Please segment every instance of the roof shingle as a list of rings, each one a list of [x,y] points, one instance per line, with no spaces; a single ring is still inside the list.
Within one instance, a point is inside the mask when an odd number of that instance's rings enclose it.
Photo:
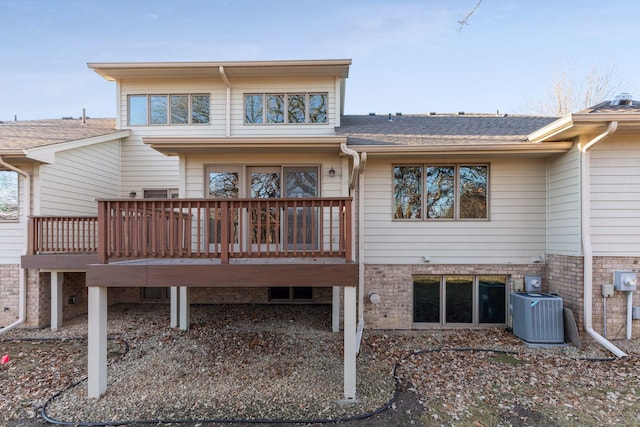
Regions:
[[[81,119],[62,119],[4,122],[0,123],[0,149],[21,149],[37,147],[95,137],[119,132],[115,126],[115,118],[86,118],[86,124],[82,124]]]
[[[350,145],[455,145],[491,143],[492,144],[525,142],[528,134],[556,120],[552,117],[477,115],[394,115],[389,121],[389,116],[377,116],[348,115],[341,118],[341,127],[335,129],[337,134],[347,136]]]

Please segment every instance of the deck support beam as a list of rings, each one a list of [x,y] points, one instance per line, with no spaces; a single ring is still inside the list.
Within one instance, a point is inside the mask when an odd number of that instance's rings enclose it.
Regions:
[[[63,312],[63,290],[64,272],[53,271],[50,273],[51,291],[51,313],[50,326],[51,330],[57,330],[62,326]]]
[[[107,287],[88,287],[88,398],[98,398],[106,392],[107,384]]]
[[[340,328],[340,286],[333,286],[332,289],[332,332],[339,332]]]
[[[348,403],[356,401],[356,362],[357,350],[356,327],[356,313],[357,309],[356,300],[356,287],[345,287],[344,290],[344,401]]]
[[[189,288],[186,286],[180,286],[179,289],[179,327],[182,330],[188,330],[190,321],[190,307]]]

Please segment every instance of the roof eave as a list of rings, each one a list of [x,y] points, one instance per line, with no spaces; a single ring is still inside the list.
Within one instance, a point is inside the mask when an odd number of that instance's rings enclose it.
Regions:
[[[340,149],[340,144],[347,142],[347,138],[340,136],[326,136],[308,137],[303,137],[187,137],[183,138],[161,137],[144,137],[143,142],[152,148],[166,155],[177,155],[185,153],[241,152],[247,149],[258,149],[266,152],[273,151],[332,151]]]
[[[369,155],[400,155],[404,156],[409,155],[432,154],[448,155],[479,154],[545,154],[564,153],[570,150],[573,146],[573,142],[553,142],[544,144],[532,143],[506,144],[482,144],[448,145],[410,146],[376,145],[349,145],[350,148],[358,152],[365,152]]]
[[[206,62],[142,62],[120,63],[87,63],[87,66],[107,80],[112,81],[124,79],[149,78],[153,77],[162,78],[220,78],[220,67],[224,68],[227,77],[272,76],[287,76],[306,75],[348,77],[349,67],[352,61],[348,59],[327,59],[325,60],[297,60],[263,61]]]

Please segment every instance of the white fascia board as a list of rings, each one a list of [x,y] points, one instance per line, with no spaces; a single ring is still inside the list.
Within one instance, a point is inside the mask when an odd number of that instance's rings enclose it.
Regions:
[[[553,122],[533,132],[528,135],[528,140],[531,142],[542,142],[570,128],[574,125],[574,120],[572,114],[568,114],[568,115]]]
[[[83,139],[54,144],[45,146],[29,148],[24,150],[27,158],[35,160],[44,163],[52,164],[55,163],[55,157],[56,153],[73,149],[120,139],[128,137],[130,134],[130,130],[127,130],[119,132]]]

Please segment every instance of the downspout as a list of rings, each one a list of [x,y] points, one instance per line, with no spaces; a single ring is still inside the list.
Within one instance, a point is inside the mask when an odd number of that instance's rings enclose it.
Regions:
[[[28,173],[4,161],[1,155],[0,158],[0,165],[21,175],[24,177],[23,191],[25,195],[24,200],[24,216],[23,220],[24,226],[24,237],[25,241],[24,246],[24,251],[23,255],[27,255],[29,234],[28,220],[31,208],[31,178]],[[19,297],[18,318],[15,322],[0,329],[0,335],[1,335],[21,324],[26,320],[26,299],[27,279],[25,269],[19,268]]]
[[[618,357],[621,358],[628,355],[594,330],[592,325],[593,283],[593,253],[591,237],[591,229],[590,218],[591,214],[590,191],[590,162],[589,151],[595,144],[614,133],[617,129],[618,121],[611,121],[604,132],[594,138],[582,147],[580,147],[581,167],[581,202],[582,238],[584,266],[583,265],[584,287],[584,327],[586,332],[599,343]]]
[[[348,148],[346,143],[341,143],[340,148],[342,153],[351,156],[353,160],[352,170],[349,188],[350,194],[354,191],[357,179],[358,187],[358,268],[359,272],[358,277],[358,318],[356,343],[357,347],[356,353],[359,353],[360,346],[364,325],[364,225],[364,211],[363,207],[364,199],[364,164],[366,161],[366,151],[360,155],[355,150]]]
[[[230,138],[231,130],[231,90],[230,83],[225,73],[223,66],[219,66],[219,72],[222,79],[226,86],[226,136]]]

